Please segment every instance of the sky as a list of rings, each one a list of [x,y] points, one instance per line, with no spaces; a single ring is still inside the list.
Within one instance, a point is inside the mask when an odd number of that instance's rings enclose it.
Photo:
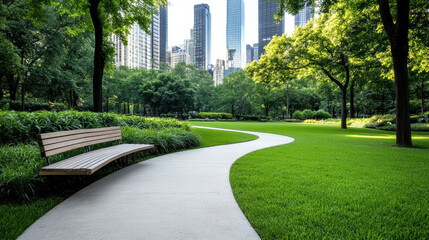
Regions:
[[[212,46],[211,53],[211,64],[215,63],[216,59],[226,59],[226,0],[169,0],[168,13],[168,44],[170,47],[182,44],[185,39],[190,39],[190,31],[193,27],[194,13],[194,5],[202,3],[207,3],[210,7],[212,22],[211,42]],[[245,6],[245,44],[249,44],[252,45],[258,42],[258,0],[244,0]],[[285,20],[285,32],[290,35],[294,29],[294,17],[290,15],[286,15]]]

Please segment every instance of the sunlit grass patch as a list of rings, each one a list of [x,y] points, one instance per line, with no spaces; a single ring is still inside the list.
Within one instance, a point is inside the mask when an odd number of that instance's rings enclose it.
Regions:
[[[262,239],[427,239],[429,231],[429,137],[427,133],[413,132],[413,143],[419,148],[400,148],[395,146],[395,134],[372,129],[352,128],[344,130],[337,126],[319,125],[306,125],[290,123],[193,123],[199,125],[244,130],[265,132],[289,136],[295,139],[294,143],[256,151],[244,156],[236,161],[231,168],[230,179],[234,195],[242,210]]]

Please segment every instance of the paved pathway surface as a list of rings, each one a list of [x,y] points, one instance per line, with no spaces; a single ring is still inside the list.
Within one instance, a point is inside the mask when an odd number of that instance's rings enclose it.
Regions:
[[[28,228],[18,239],[122,239],[219,239],[223,240],[232,239],[260,239],[241,211],[233,196],[229,181],[229,173],[232,163],[240,157],[255,150],[292,142],[293,138],[271,134],[251,132],[244,132],[259,136],[259,139],[249,142],[218,146],[174,153],[154,158],[128,167],[114,173],[90,185],[72,196],[54,208]]]

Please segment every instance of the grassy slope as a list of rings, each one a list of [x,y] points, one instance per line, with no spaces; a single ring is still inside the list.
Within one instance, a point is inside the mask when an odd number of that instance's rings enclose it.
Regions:
[[[51,197],[51,198],[35,200],[27,204],[0,204],[0,239],[16,239],[27,228],[39,218],[55,206],[63,201],[65,198],[57,197]],[[234,143],[253,140],[257,138],[257,136],[241,133],[204,129],[195,129],[201,136],[201,142],[198,148],[226,144]]]
[[[240,158],[231,168],[231,184],[237,201],[252,225],[263,239],[428,239],[429,233],[429,133],[413,133],[414,149],[399,148],[394,146],[395,142],[394,133],[376,130],[352,128],[343,131],[336,126],[328,126],[282,123],[193,123],[198,125],[275,133],[293,137],[296,141],[290,144],[257,151]]]

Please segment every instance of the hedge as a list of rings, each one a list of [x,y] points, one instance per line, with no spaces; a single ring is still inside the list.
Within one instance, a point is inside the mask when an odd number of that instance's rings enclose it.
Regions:
[[[37,194],[54,190],[62,191],[66,189],[85,185],[118,169],[136,162],[130,158],[115,161],[97,172],[93,176],[79,177],[72,176],[66,177],[41,177],[37,175],[41,168],[46,165],[45,161],[41,156],[35,138],[38,133],[52,132],[65,130],[116,126],[121,126],[123,139],[119,143],[139,143],[154,144],[157,148],[140,152],[132,155],[139,158],[155,154],[166,153],[185,148],[193,147],[199,144],[200,136],[191,130],[189,125],[174,119],[148,118],[133,116],[127,116],[110,113],[100,113],[69,111],[56,113],[43,111],[30,113],[9,111],[0,111],[0,137],[2,145],[0,145],[0,198],[19,200],[28,199]],[[83,152],[81,148],[50,157],[52,163],[65,159]],[[110,142],[92,146],[93,149],[110,146],[118,142]],[[65,183],[70,185],[64,187]]]

